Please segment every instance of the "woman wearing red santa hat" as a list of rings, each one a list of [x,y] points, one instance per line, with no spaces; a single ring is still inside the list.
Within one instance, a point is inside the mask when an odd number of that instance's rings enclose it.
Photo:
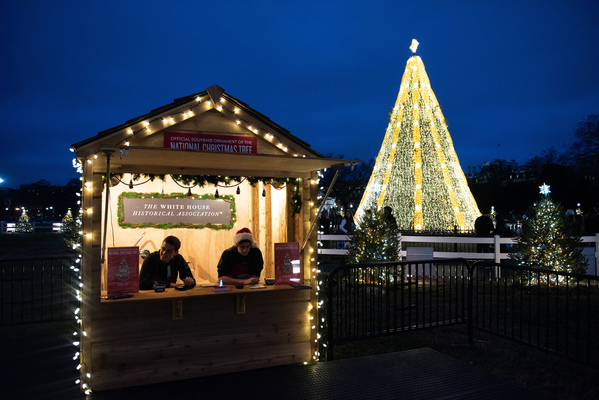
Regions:
[[[258,283],[261,272],[263,268],[263,257],[261,252],[253,238],[252,233],[247,227],[238,231],[234,237],[234,245],[223,252],[220,259],[217,267],[219,279],[223,284],[230,285],[244,285]]]

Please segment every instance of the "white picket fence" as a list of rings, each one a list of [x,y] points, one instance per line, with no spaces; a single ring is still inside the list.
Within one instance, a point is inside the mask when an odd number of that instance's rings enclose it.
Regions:
[[[32,232],[48,232],[59,233],[63,231],[63,222],[31,222]],[[16,233],[17,222],[10,222],[0,221],[0,234],[9,233]]]
[[[516,243],[515,239],[497,236],[491,238],[446,236],[416,236],[399,234],[401,260],[413,261],[418,260],[453,258],[463,258],[469,260],[488,260],[498,263],[510,256],[506,249]],[[587,258],[587,275],[597,276],[597,268],[599,257],[599,233],[593,236],[582,236],[583,255]],[[432,247],[408,247],[403,243],[420,243],[433,244],[437,243],[454,244],[472,244],[489,246],[490,252],[468,252],[434,251]],[[318,236],[318,242],[332,241],[336,242],[338,248],[324,248],[320,245],[318,251],[319,255],[334,255],[343,256],[348,253],[346,246],[341,244],[350,240],[348,235],[326,235],[322,234]]]

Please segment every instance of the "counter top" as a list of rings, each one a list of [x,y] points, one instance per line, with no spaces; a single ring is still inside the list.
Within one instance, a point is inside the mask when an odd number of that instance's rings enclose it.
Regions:
[[[233,294],[250,294],[276,291],[276,292],[292,290],[304,290],[311,289],[311,287],[305,286],[293,287],[284,283],[283,285],[268,285],[264,288],[258,289],[252,289],[245,287],[242,289],[238,289],[234,286],[230,285],[228,291],[213,291],[212,286],[208,287],[197,286],[191,289],[185,290],[178,290],[174,288],[168,288],[163,292],[156,292],[153,290],[143,290],[126,297],[108,298],[106,291],[102,291],[101,303],[110,303],[126,301],[131,301],[154,300],[192,297],[201,296],[227,296]]]

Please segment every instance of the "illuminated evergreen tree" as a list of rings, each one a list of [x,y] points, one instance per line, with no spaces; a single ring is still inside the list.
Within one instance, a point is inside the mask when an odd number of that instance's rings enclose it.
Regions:
[[[22,213],[16,225],[16,232],[21,233],[26,233],[33,232],[33,227],[30,221],[30,219],[24,208],[22,212]]]
[[[473,229],[475,219],[480,215],[478,208],[459,163],[446,122],[431,86],[422,61],[419,56],[414,55],[408,59],[399,92],[374,169],[357,211],[356,218],[360,218],[367,209],[382,209],[385,205],[393,208],[399,230],[416,231],[448,231],[456,228],[460,230]],[[415,54],[417,43],[415,39],[410,47]]]
[[[584,273],[586,269],[586,263],[582,251],[580,236],[577,236],[568,224],[565,211],[561,205],[553,202],[549,195],[549,187],[545,184],[540,187],[543,197],[539,203],[529,208],[526,213],[526,217],[523,222],[521,233],[516,236],[517,243],[510,258],[516,261],[518,265],[564,272]]]
[[[67,214],[63,217],[62,221],[63,225],[63,233],[65,240],[70,247],[75,250],[79,246],[81,239],[81,233],[80,235],[81,227],[81,223],[80,218],[74,218],[70,209],[69,208]]]
[[[362,263],[384,261],[396,261],[399,259],[397,230],[387,225],[385,221],[385,214],[381,211],[369,212],[364,213],[353,234],[351,235],[350,246],[347,257],[347,263]]]

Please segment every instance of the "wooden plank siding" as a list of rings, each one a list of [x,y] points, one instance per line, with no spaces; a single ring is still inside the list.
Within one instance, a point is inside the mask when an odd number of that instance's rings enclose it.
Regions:
[[[103,301],[94,316],[94,334],[91,340],[91,350],[94,356],[88,371],[92,374],[94,390],[102,390],[204,376],[306,361],[310,358],[310,340],[311,330],[309,318],[310,300],[310,290],[300,290],[285,286],[273,286],[266,289],[256,290],[246,289],[223,293],[213,293],[210,288],[200,288],[184,292],[140,292],[137,296],[146,300],[133,301],[129,299]],[[172,302],[182,301],[182,319],[172,320]],[[236,314],[236,296],[245,296],[246,314]],[[160,295],[170,296],[161,299]]]

